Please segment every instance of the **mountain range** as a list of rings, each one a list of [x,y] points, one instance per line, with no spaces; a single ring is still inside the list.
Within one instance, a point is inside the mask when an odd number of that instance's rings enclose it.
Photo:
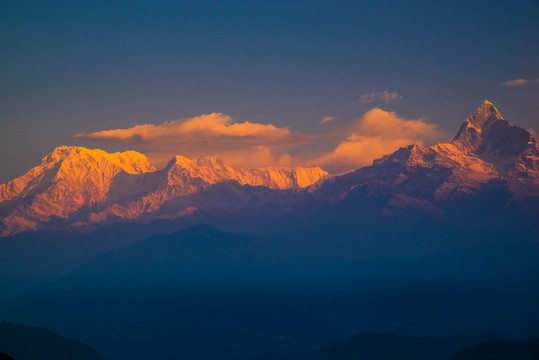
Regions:
[[[462,125],[452,141],[431,146],[409,145],[374,161],[372,165],[340,176],[330,176],[320,168],[253,168],[231,167],[215,156],[192,161],[182,156],[175,156],[163,170],[156,170],[144,155],[133,151],[110,154],[100,150],[92,150],[81,147],[58,147],[26,174],[0,186],[0,235],[5,236],[24,231],[47,230],[91,230],[117,222],[148,222],[159,219],[179,221],[184,218],[197,218],[197,222],[209,222],[217,217],[230,216],[238,212],[250,214],[271,209],[278,213],[291,211],[301,212],[317,204],[341,202],[354,192],[362,191],[364,197],[387,197],[381,211],[387,217],[396,211],[410,209],[420,210],[433,215],[442,215],[447,203],[494,189],[502,190],[508,194],[508,203],[539,196],[539,145],[537,139],[528,131],[505,121],[491,102],[486,101]]]
[[[304,188],[324,178],[328,173],[318,168],[235,168],[225,165],[221,159],[214,157],[201,158],[196,163],[182,156],[175,156],[164,169],[157,171],[143,154],[132,151],[110,154],[100,150],[63,146],[57,148],[43,159],[41,164],[22,176],[0,186],[0,200],[1,234],[5,236],[23,231],[50,229],[64,229],[68,227],[78,227],[121,220],[137,220],[147,218],[174,218],[190,215],[199,205],[195,199],[185,199],[190,195],[197,194],[217,183],[234,181],[241,185],[261,186],[270,189],[297,189]]]

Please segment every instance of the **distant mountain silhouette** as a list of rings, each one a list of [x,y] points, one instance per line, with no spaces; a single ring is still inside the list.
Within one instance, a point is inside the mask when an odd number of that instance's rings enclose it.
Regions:
[[[0,351],[0,360],[15,360],[14,358],[4,353],[1,353]]]
[[[199,286],[208,282],[214,284],[229,280],[235,282],[245,278],[255,281],[264,265],[264,259],[268,257],[268,244],[256,237],[244,234],[220,231],[209,225],[203,224],[169,234],[152,236],[141,242],[97,256],[82,264],[80,268],[66,278],[74,278],[74,285],[79,284],[85,286],[94,285],[104,288],[108,286],[130,288],[132,284],[137,288],[146,286],[155,287],[160,283],[166,286],[194,284]]]
[[[521,249],[512,255],[507,249],[520,249],[514,242],[500,249],[501,255],[493,252],[495,242],[487,237],[499,235],[482,229],[468,233],[446,227],[434,230],[420,224],[415,228],[400,228],[407,231],[385,230],[378,234],[365,229],[363,233],[338,234],[324,233],[304,238],[284,236],[267,238],[219,230],[209,225],[199,225],[173,233],[150,237],[138,243],[95,256],[67,275],[33,294],[20,297],[2,306],[0,316],[11,321],[44,325],[92,344],[105,356],[112,359],[184,358],[191,359],[229,359],[273,352],[280,353],[299,351],[365,331],[433,334],[505,332],[508,326],[517,326],[517,331],[535,331],[529,326],[539,317],[535,309],[539,297],[535,277],[526,279],[535,268],[527,263],[536,260],[536,254]],[[457,351],[485,339],[467,342],[459,348],[460,340],[446,339],[440,342],[419,338],[362,336],[322,349],[329,355],[343,352],[365,351],[416,355],[419,351],[430,354],[443,350],[447,360]],[[445,251],[438,255],[427,251],[441,235],[447,237],[450,246],[457,240],[463,253]],[[369,259],[369,246],[377,246],[387,252],[398,252],[401,257]],[[426,256],[408,258],[403,255],[410,245],[425,247]]]
[[[271,350],[286,351],[304,348],[305,344],[312,345],[330,326],[324,321],[303,311],[297,304],[288,303],[265,287],[271,282],[284,286],[291,267],[284,268],[276,253],[278,248],[270,248],[270,243],[254,236],[220,231],[208,225],[199,225],[174,233],[150,237],[138,243],[94,257],[44,291],[45,295],[11,303],[9,313],[25,320],[62,328],[62,333],[73,334],[104,349],[103,355],[115,359],[145,359],[153,357],[140,349],[150,348],[164,359],[180,358],[195,359],[229,358],[237,354],[254,354]],[[268,280],[268,274],[273,274],[273,279]]]
[[[452,360],[539,360],[539,337],[522,343],[516,343],[504,341],[493,341],[483,342],[466,349],[458,352],[453,358]]]
[[[437,338],[433,337],[422,337],[402,336],[390,334],[363,334],[351,338],[333,343],[319,350],[292,354],[270,355],[254,357],[244,360],[355,360],[359,359],[378,360],[451,360],[453,355],[458,351],[489,337],[451,336]],[[477,360],[482,358],[472,358]]]
[[[102,358],[90,347],[82,343],[63,337],[41,327],[20,325],[6,322],[0,323],[0,350],[11,355],[17,360],[98,360]],[[3,359],[0,355],[0,359]]]

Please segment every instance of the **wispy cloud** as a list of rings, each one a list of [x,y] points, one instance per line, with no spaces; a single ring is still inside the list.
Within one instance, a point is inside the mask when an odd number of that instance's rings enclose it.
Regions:
[[[76,134],[75,137],[82,138],[95,139],[113,142],[127,143],[142,143],[151,142],[157,139],[161,140],[171,138],[175,140],[181,139],[185,140],[200,136],[207,138],[236,137],[254,139],[258,142],[263,141],[279,141],[290,136],[291,133],[288,128],[279,128],[270,124],[266,125],[248,122],[238,123],[233,122],[230,117],[219,113],[213,113],[186,119],[181,119],[173,121],[169,121],[159,125],[149,124],[137,125],[131,128],[110,130],[102,131],[89,134]]]
[[[163,165],[172,155],[179,154],[193,158],[209,155],[218,155],[250,163],[259,162],[264,166],[277,160],[269,158],[267,162],[262,159],[270,153],[270,149],[276,149],[293,145],[301,144],[308,140],[308,136],[304,134],[291,132],[287,127],[279,127],[269,124],[262,124],[247,122],[239,123],[235,122],[228,116],[218,113],[212,113],[191,118],[165,122],[157,125],[151,124],[137,125],[131,128],[107,130],[88,134],[75,134],[75,138],[97,141],[97,142],[119,144],[126,147],[147,149],[147,154],[157,166]]]
[[[340,173],[370,164],[373,160],[408,144],[423,144],[439,139],[440,133],[436,125],[427,123],[424,119],[415,119],[411,120],[400,118],[396,113],[374,108],[359,118],[347,123],[334,121],[333,117],[326,117],[321,121],[329,126],[322,132],[312,133],[291,132],[288,127],[279,127],[269,124],[260,124],[248,122],[238,123],[228,116],[218,113],[171,121],[156,125],[152,124],[144,124],[125,129],[106,130],[88,134],[75,134],[76,138],[108,143],[119,144],[125,147],[143,149],[150,160],[157,166],[162,166],[174,155],[181,155],[194,159],[204,156],[220,156],[226,158],[230,164],[255,167],[276,166],[318,166],[333,173]]]
[[[376,101],[382,101],[386,103],[387,103],[398,100],[402,98],[403,97],[396,92],[397,91],[390,92],[387,90],[383,90],[385,91],[371,93],[362,95],[358,98],[358,102],[361,104],[367,104],[372,103]]]
[[[324,117],[320,122],[320,124],[325,124],[331,122],[332,122],[336,119],[335,118],[331,116],[326,116],[328,117]]]
[[[521,87],[528,84],[530,81],[526,79],[516,79],[512,80],[506,81],[500,84],[500,86],[509,87]]]

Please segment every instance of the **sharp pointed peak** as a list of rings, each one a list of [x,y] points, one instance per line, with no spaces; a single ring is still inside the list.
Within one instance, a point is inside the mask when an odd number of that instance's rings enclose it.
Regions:
[[[479,108],[475,111],[474,115],[480,113],[491,116],[494,116],[500,119],[503,119],[500,114],[496,107],[490,101],[486,100],[485,100]]]
[[[464,139],[469,139],[471,131],[475,134],[481,134],[482,131],[485,124],[494,122],[495,121],[505,121],[499,112],[493,104],[489,101],[485,100],[480,107],[476,109],[474,113],[468,118],[464,121],[455,137],[454,136],[453,142],[457,142],[462,143],[467,141]]]
[[[485,99],[482,105],[482,107],[487,106],[493,105],[493,103],[492,103],[487,99]]]

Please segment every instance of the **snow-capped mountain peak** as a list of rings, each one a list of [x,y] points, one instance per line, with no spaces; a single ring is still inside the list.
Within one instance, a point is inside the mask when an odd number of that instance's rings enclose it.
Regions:
[[[492,103],[485,101],[462,125],[452,142],[429,146],[409,145],[374,161],[372,166],[366,167],[341,177],[332,179],[319,187],[332,198],[342,198],[350,189],[375,183],[390,187],[392,192],[430,201],[445,201],[464,196],[478,193],[489,182],[505,183],[508,190],[516,196],[539,196],[539,146],[536,138],[529,132],[504,120]]]
[[[214,184],[227,181],[235,181],[242,185],[263,186],[273,189],[299,189],[310,185],[326,177],[327,173],[319,168],[254,168],[234,167],[226,165],[223,160],[215,157],[205,158],[195,162],[183,156],[174,156],[163,170],[156,170],[144,155],[134,151],[110,154],[102,150],[71,146],[60,146],[43,158],[41,163],[22,176],[0,186],[0,233],[5,235],[27,230],[35,230],[41,227],[45,228],[52,222],[66,225],[73,223],[81,224],[101,222],[111,218],[136,219],[146,213],[157,214],[163,205],[203,190]]]
[[[471,155],[475,155],[481,159],[494,165],[500,173],[505,173],[510,171],[523,153],[535,147],[536,139],[529,132],[522,128],[513,125],[509,122],[504,120],[496,108],[490,102],[485,101],[482,106],[475,111],[473,115],[464,122],[452,142],[459,149]]]

